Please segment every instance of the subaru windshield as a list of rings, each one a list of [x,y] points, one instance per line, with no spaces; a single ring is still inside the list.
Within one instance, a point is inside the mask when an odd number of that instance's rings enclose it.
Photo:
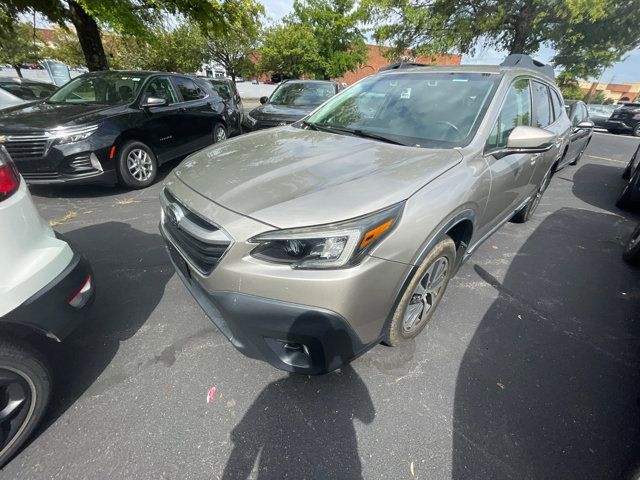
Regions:
[[[312,106],[319,105],[335,95],[335,86],[327,82],[317,82],[310,81],[306,82],[288,82],[284,83],[277,89],[268,102],[274,105],[293,106]]]
[[[129,103],[135,99],[141,86],[144,81],[144,77],[124,74],[116,72],[84,75],[73,80],[62,87],[48,99],[47,103],[88,104],[121,105]]]
[[[495,74],[475,73],[463,73],[395,72],[391,74],[377,75],[364,79],[324,105],[302,123],[305,127],[334,133],[359,136],[401,145],[431,148],[449,148],[462,147],[471,141],[488,106],[501,77]]]

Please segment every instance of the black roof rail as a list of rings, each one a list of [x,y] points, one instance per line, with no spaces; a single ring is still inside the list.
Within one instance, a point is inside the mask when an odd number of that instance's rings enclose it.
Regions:
[[[555,73],[553,67],[534,59],[528,55],[522,54],[512,54],[507,56],[501,64],[504,67],[515,66],[527,68],[538,72],[550,78],[555,81]]]
[[[379,72],[391,70],[404,69],[420,67],[427,66],[429,66],[425,64],[415,63],[400,62],[402,63],[396,63],[387,65],[379,69]]]

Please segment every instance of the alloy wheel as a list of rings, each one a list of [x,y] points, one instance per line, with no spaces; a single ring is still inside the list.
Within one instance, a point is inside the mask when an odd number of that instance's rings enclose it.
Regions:
[[[449,264],[447,257],[441,256],[436,259],[428,268],[423,276],[416,286],[406,309],[403,320],[403,330],[408,333],[419,326],[427,313],[434,307],[441,292],[448,274]]]
[[[0,369],[0,452],[4,451],[11,446],[13,439],[23,430],[32,414],[34,405],[31,385],[24,376],[11,370],[4,369]]]
[[[216,128],[215,138],[215,142],[217,143],[226,140],[227,138],[226,130],[222,127],[220,126]]]
[[[137,180],[141,182],[147,181],[152,177],[153,171],[153,163],[149,154],[144,149],[132,149],[127,156],[127,167],[131,175]]]

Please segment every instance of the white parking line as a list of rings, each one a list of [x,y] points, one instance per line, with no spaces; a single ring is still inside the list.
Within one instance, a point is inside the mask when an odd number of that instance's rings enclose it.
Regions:
[[[613,159],[605,157],[596,156],[588,154],[585,154],[585,156],[595,159],[608,161],[617,163],[626,164],[629,162],[627,161]]]
[[[607,133],[603,132],[596,131],[595,130],[594,135],[603,135],[610,136],[622,139],[628,139],[638,141],[640,141],[640,137],[629,136],[627,135],[613,134],[606,132]]]

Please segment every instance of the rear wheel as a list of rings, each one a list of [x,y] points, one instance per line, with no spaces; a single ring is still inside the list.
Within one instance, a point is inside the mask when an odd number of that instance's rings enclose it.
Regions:
[[[213,141],[214,143],[218,143],[223,141],[227,139],[228,137],[227,131],[224,125],[220,123],[216,123],[214,127],[213,136]]]
[[[51,377],[48,369],[40,354],[26,345],[16,341],[2,340],[0,344],[0,467],[6,463],[28,437],[41,419],[48,404],[51,388]]]
[[[417,336],[425,327],[430,320],[445,291],[454,269],[456,254],[455,242],[449,237],[445,237],[431,250],[414,275],[399,301],[391,321],[384,333],[384,343],[391,346],[398,346]]]
[[[125,187],[137,189],[144,188],[152,184],[156,177],[158,168],[156,157],[151,149],[144,143],[137,141],[129,141],[121,149],[117,167],[119,183]]]
[[[633,135],[637,137],[640,137],[640,123],[638,123],[635,127],[633,131]]]
[[[627,244],[623,253],[623,259],[627,262],[635,266],[640,266],[640,224],[638,224],[635,229],[630,238]]]
[[[527,204],[512,217],[511,221],[514,223],[526,223],[531,217],[539,205],[540,201],[550,182],[554,170],[554,166],[552,166],[545,175],[535,194]]]

